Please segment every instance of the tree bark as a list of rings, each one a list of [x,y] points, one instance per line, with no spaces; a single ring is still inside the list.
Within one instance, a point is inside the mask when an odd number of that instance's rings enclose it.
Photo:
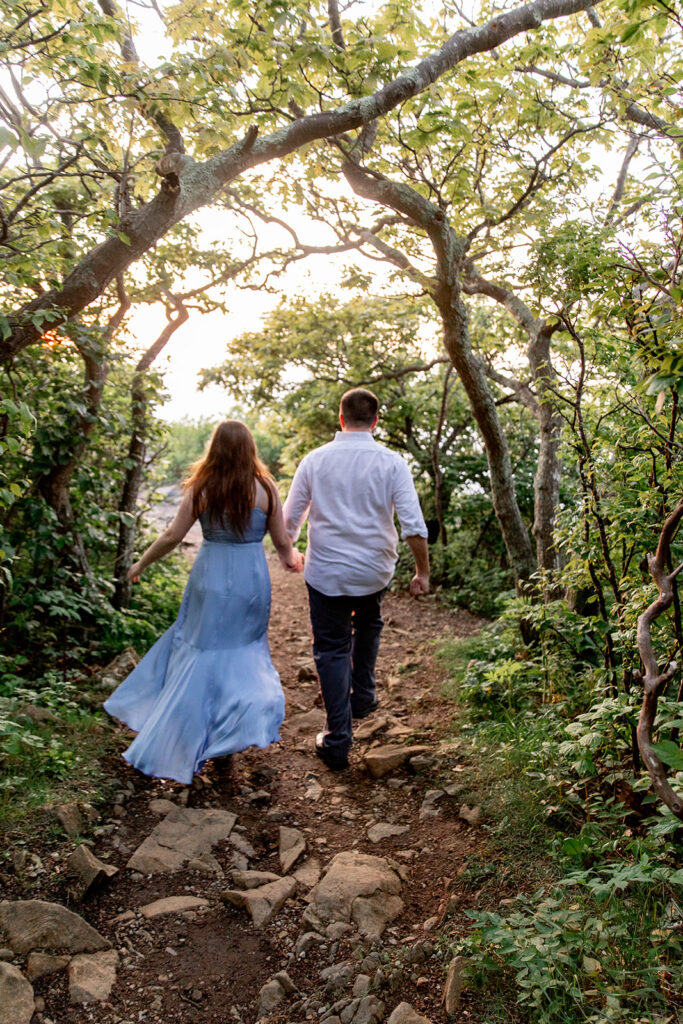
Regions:
[[[189,312],[181,300],[167,293],[167,325],[155,341],[144,353],[136,366],[131,387],[131,419],[132,425],[123,486],[118,508],[119,516],[119,531],[114,573],[115,588],[112,603],[117,610],[127,608],[130,603],[132,586],[126,575],[132,564],[137,527],[135,515],[138,497],[143,477],[144,462],[147,446],[148,422],[147,373],[151,365],[164,348],[174,333],[189,318]]]
[[[506,309],[524,330],[528,338],[527,352],[531,376],[535,386],[535,394],[525,385],[518,381],[511,381],[489,371],[494,379],[514,390],[518,398],[535,416],[539,429],[539,453],[534,482],[534,519],[532,531],[536,544],[536,556],[538,568],[553,573],[559,568],[557,551],[554,536],[555,516],[559,499],[561,478],[560,443],[562,420],[554,400],[553,390],[556,376],[552,363],[550,347],[551,338],[559,325],[535,317],[523,301],[508,288],[483,278],[470,263],[467,268],[463,289],[469,294],[487,295]]]
[[[108,342],[130,307],[130,301],[119,277],[117,284],[119,306],[97,340],[82,338],[75,343],[84,364],[84,386],[83,399],[85,411],[77,416],[71,426],[72,447],[67,462],[56,463],[37,480],[38,491],[57,516],[62,531],[71,537],[71,556],[77,570],[88,577],[91,572],[84,544],[77,529],[69,490],[70,480],[88,445],[90,437],[95,427],[109,368],[106,358]]]
[[[108,284],[157,243],[175,224],[216,198],[222,189],[245,171],[266,162],[289,155],[310,142],[362,128],[423,91],[468,57],[493,50],[515,35],[534,30],[545,21],[583,11],[601,0],[532,0],[518,8],[497,15],[483,25],[458,30],[439,49],[371,95],[350,100],[334,110],[303,116],[259,139],[257,125],[251,125],[244,138],[202,164],[177,149],[166,153],[158,165],[163,187],[153,199],[121,219],[120,230],[129,239],[109,238],[83,257],[61,284],[7,315],[10,332],[0,343],[0,361],[7,362],[40,338],[46,329],[55,327],[82,311],[104,291]],[[47,324],[41,314],[49,310],[54,318]]]
[[[460,377],[485,444],[490,477],[493,505],[501,530],[518,591],[522,591],[536,568],[529,535],[520,513],[515,490],[509,449],[489,384],[483,360],[472,351],[467,310],[462,298],[459,276],[465,260],[468,242],[456,235],[444,212],[406,184],[394,182],[376,172],[369,172],[351,160],[343,164],[343,172],[358,195],[390,207],[408,218],[427,233],[436,255],[437,274],[429,289],[442,319],[444,344],[452,363]]]
[[[652,731],[655,722],[658,698],[677,670],[677,663],[673,661],[664,672],[660,673],[652,644],[651,623],[673,603],[673,582],[682,565],[672,573],[667,573],[666,568],[673,536],[683,516],[683,498],[676,508],[664,523],[655,555],[648,554],[648,565],[659,592],[657,599],[639,616],[637,624],[637,642],[645,673],[643,678],[644,692],[637,730],[638,746],[657,794],[674,815],[683,821],[683,796],[675,791],[668,780],[664,765],[652,745]]]

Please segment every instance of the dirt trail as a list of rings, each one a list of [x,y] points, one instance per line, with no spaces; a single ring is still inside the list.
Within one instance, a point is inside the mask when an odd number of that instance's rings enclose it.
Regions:
[[[384,607],[385,625],[378,667],[380,709],[362,724],[366,738],[355,743],[348,772],[330,773],[313,754],[313,738],[323,719],[311,651],[304,579],[284,574],[272,560],[273,602],[270,632],[271,653],[287,694],[287,717],[280,745],[236,756],[232,776],[224,777],[211,763],[191,792],[177,784],[145,778],[118,760],[111,768],[120,779],[120,792],[95,829],[94,854],[120,869],[117,876],[79,903],[65,870],[56,872],[45,882],[45,891],[29,894],[70,906],[109,939],[119,954],[116,982],[105,1002],[71,1004],[66,970],[33,982],[40,1010],[33,1021],[80,1024],[172,1024],[249,1024],[261,1014],[276,1024],[321,1020],[375,1024],[387,1019],[403,1000],[434,1024],[448,1020],[440,1000],[448,961],[433,942],[444,913],[462,915],[464,907],[446,906],[458,872],[482,842],[482,831],[460,817],[458,750],[446,741],[450,710],[439,697],[444,672],[433,662],[434,641],[444,634],[464,636],[479,630],[478,620],[464,612],[448,613],[430,596],[417,602],[402,594],[388,594]],[[310,894],[317,861],[323,868],[341,850],[387,858],[401,876],[402,909],[374,945],[351,924],[330,926],[311,917]],[[170,873],[145,873],[127,868],[129,858],[160,821],[168,806],[149,803],[159,797],[190,808],[231,810],[238,817],[235,830],[211,849],[223,875],[211,874],[200,865]],[[289,874],[306,864],[309,874],[268,924],[256,929],[245,910],[223,902],[221,892],[234,886],[233,870],[242,867],[284,875],[277,851],[281,825],[300,831],[307,847]],[[429,754],[374,780],[363,759],[369,750],[387,744],[426,744]],[[195,896],[207,905],[148,919],[138,912],[146,904],[170,896]],[[262,987],[283,969],[294,988],[266,1015]],[[395,834],[373,841],[367,831],[378,823],[398,827]],[[465,1002],[459,1011],[460,1019],[477,1020]],[[358,1004],[366,989],[375,999]],[[121,749],[127,739],[121,728]]]

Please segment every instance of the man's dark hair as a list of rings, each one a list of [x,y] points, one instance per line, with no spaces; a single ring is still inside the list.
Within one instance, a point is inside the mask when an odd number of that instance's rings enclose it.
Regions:
[[[377,397],[370,391],[362,388],[356,388],[346,392],[341,398],[340,407],[340,412],[347,426],[352,428],[371,427],[378,414],[379,405]]]

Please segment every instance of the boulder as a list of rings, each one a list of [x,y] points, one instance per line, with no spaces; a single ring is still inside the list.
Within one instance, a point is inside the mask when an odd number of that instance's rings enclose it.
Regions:
[[[7,944],[16,953],[28,953],[35,950],[76,953],[96,951],[109,949],[111,944],[80,916],[58,904],[37,900],[0,902],[0,933]]]
[[[81,954],[73,958],[69,965],[69,998],[71,1003],[85,1003],[106,1001],[116,980],[116,970],[118,962],[118,954],[115,949],[92,954]]]
[[[219,874],[220,866],[211,855],[211,848],[218,842],[228,838],[237,819],[236,815],[231,812],[212,808],[207,809],[175,807],[153,830],[128,861],[127,867],[145,874],[176,872],[192,861],[198,860],[209,867],[213,863]]]
[[[387,924],[401,912],[403,903],[398,894],[401,890],[401,880],[399,874],[386,859],[360,853],[356,851],[343,851],[333,858],[322,877],[310,894],[311,905],[310,909],[323,923],[342,922],[354,922],[361,935],[372,941],[379,939]]]
[[[207,900],[190,896],[173,896],[162,898],[139,908],[141,915],[146,918],[150,919],[173,913],[179,913],[190,910],[194,910],[206,907],[210,905]]]
[[[69,857],[66,863],[68,871],[80,879],[79,890],[82,897],[94,887],[100,884],[105,880],[112,877],[118,873],[118,868],[100,861],[87,846],[82,845],[77,847]]]
[[[388,1019],[387,1024],[432,1024],[429,1020],[416,1012],[410,1003],[402,1002],[397,1006]]]
[[[283,874],[287,874],[293,865],[306,848],[306,841],[303,833],[296,829],[284,826],[281,826],[279,830],[279,856],[281,869]]]
[[[406,746],[398,744],[387,744],[367,751],[364,755],[364,761],[373,778],[380,778],[406,763],[411,757],[429,752],[430,748],[426,746]]]
[[[10,964],[0,961],[0,1024],[29,1024],[33,1016],[35,1007],[33,989],[30,983],[17,968]]]
[[[223,901],[244,909],[249,913],[256,928],[260,928],[271,921],[283,905],[295,892],[297,883],[293,877],[285,877],[259,887],[248,890],[226,890],[220,894]]]

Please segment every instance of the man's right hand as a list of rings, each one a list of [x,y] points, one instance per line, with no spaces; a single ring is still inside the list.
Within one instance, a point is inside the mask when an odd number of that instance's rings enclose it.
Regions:
[[[430,588],[428,575],[417,573],[411,581],[409,589],[411,596],[415,597],[428,594]]]

